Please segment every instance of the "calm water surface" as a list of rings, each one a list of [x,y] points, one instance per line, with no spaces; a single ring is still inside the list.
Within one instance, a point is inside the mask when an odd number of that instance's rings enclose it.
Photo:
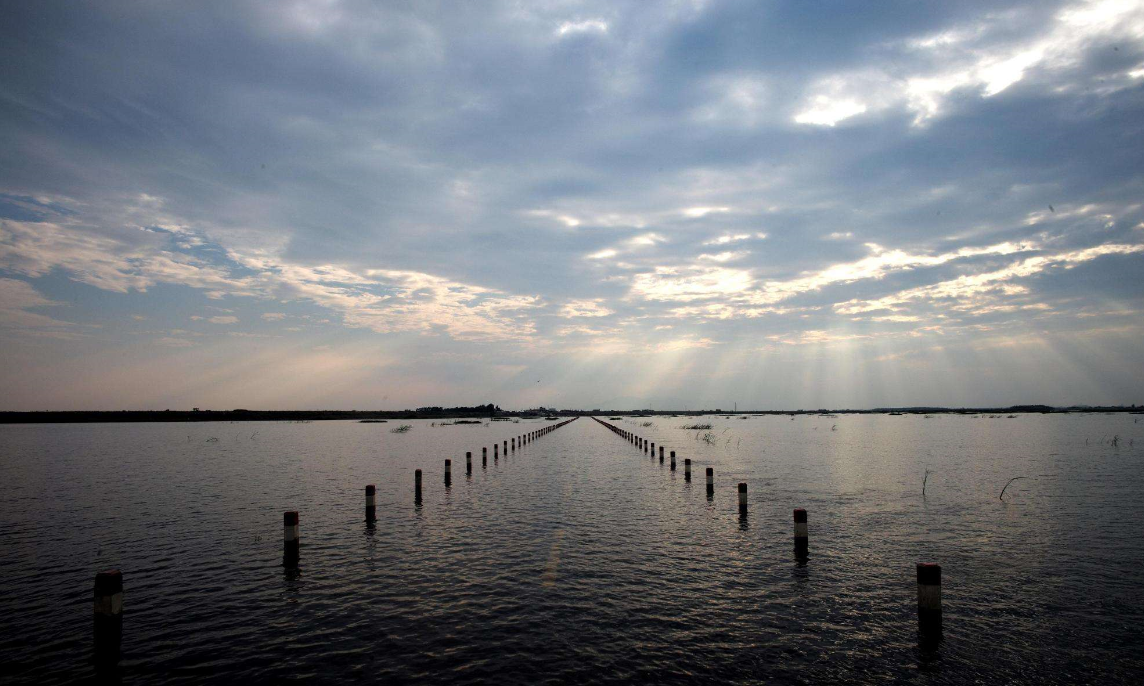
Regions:
[[[614,422],[678,452],[676,473],[585,417],[493,463],[491,445],[550,422],[439,426],[416,420],[408,434],[389,433],[399,422],[0,425],[0,660],[5,682],[49,683],[91,679],[91,597],[94,572],[118,566],[126,580],[123,657],[114,676],[135,683],[246,679],[253,684],[319,677],[326,682],[547,683],[685,682],[1138,683],[1144,672],[1144,535],[1144,417],[1131,415],[996,417],[847,416],[827,417],[705,418],[713,424],[713,445],[680,427],[694,418],[660,418]],[[914,564],[922,559],[943,564],[945,633],[936,651],[918,647]],[[303,548],[297,573],[282,568],[282,511],[299,510]],[[811,558],[799,566],[791,542],[791,508],[809,510]],[[377,484],[378,523],[365,526],[363,487]],[[740,520],[735,489],[749,483],[750,513]],[[415,506],[412,486],[416,468],[424,470],[424,502]],[[715,468],[716,495],[706,498],[703,473]],[[453,459],[453,487],[442,486],[444,458]],[[684,481],[682,459],[693,459],[694,482]],[[466,478],[463,453],[474,451],[474,474]]]

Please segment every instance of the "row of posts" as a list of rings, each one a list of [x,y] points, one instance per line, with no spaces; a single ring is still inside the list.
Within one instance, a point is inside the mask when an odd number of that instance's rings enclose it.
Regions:
[[[109,570],[96,574],[94,589],[94,636],[95,660],[98,665],[111,665],[119,661],[122,631],[123,591],[123,577],[120,570]],[[288,568],[297,568],[300,557],[300,539],[299,516],[297,511],[283,512],[284,535],[283,564]],[[532,431],[502,442],[506,460],[510,451],[515,452],[518,446],[522,447],[577,419],[574,418]],[[370,484],[365,487],[365,517],[368,524],[376,523],[376,485]],[[415,501],[420,504],[422,496],[422,470],[418,468],[415,472]],[[445,459],[445,487],[451,485],[451,460]],[[466,452],[467,471],[471,474],[472,452]],[[500,444],[493,444],[494,461],[498,460]],[[482,451],[482,463],[487,467],[487,446]]]
[[[918,607],[919,626],[923,633],[931,637],[941,635],[941,566],[934,563],[917,563]],[[797,559],[804,562],[808,559],[808,518],[806,509],[796,508],[793,512],[795,554]],[[592,417],[599,424],[603,426],[654,458],[656,454],[655,443],[608,422]],[[748,510],[748,489],[746,483],[738,483],[738,503],[740,517],[746,517]],[[706,467],[706,490],[709,500],[714,494],[714,468]],[[685,481],[691,482],[691,459],[685,459]],[[676,455],[674,450],[670,452],[670,471],[676,471]],[[664,447],[659,445],[659,463],[664,464]]]
[[[118,662],[122,635],[123,576],[120,570],[109,570],[96,574],[94,588],[94,615],[95,657],[97,664]],[[940,637],[942,628],[941,584],[941,566],[934,563],[918,563],[916,567],[919,626],[924,635],[932,639]],[[297,567],[300,556],[299,512],[288,511],[283,513],[284,535],[284,566]],[[794,544],[797,557],[806,560],[808,552],[808,523],[806,510],[798,507],[794,512]],[[506,459],[510,449],[515,452],[518,443],[522,446],[575,420],[575,418],[528,433],[504,442]],[[625,430],[593,417],[595,421],[634,444],[655,456],[655,445]],[[366,486],[366,522],[376,522],[376,488],[372,484]],[[747,514],[747,483],[739,483],[738,488],[740,516]],[[420,504],[422,493],[422,470],[418,468],[415,472],[415,499]],[[713,468],[707,467],[706,472],[707,496],[714,495]],[[449,487],[451,480],[451,460],[445,459],[445,486]],[[690,482],[691,460],[685,459],[685,479]],[[675,470],[675,451],[671,451],[671,470]],[[659,461],[664,462],[664,447],[659,447]],[[483,460],[487,465],[487,448],[482,450]],[[471,462],[471,453],[467,453],[467,462]],[[494,444],[494,461],[498,455]]]

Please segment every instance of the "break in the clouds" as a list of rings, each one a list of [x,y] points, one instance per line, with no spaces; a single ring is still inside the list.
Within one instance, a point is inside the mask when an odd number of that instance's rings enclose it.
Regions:
[[[1142,402],[1144,337],[1144,4],[1137,2],[758,3],[754,2],[398,4],[322,1],[281,3],[9,3],[0,26],[0,353],[4,409],[136,407],[392,407],[493,401],[505,406],[791,408],[934,404]]]

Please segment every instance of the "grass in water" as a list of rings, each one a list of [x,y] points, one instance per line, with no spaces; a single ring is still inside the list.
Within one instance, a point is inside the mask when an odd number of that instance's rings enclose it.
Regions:
[[[696,424],[686,425],[679,427],[686,430],[710,430],[712,427],[712,425],[708,423],[705,424],[697,423]]]
[[[403,424],[399,426],[390,429],[390,433],[406,433],[410,431],[413,427],[413,425]]]

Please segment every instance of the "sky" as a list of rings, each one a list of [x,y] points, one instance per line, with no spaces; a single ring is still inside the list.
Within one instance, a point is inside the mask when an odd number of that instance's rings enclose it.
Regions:
[[[0,410],[123,409],[384,409],[493,402],[505,408],[769,409],[1144,403],[1144,2],[380,2],[310,1],[3,3],[0,45]]]

